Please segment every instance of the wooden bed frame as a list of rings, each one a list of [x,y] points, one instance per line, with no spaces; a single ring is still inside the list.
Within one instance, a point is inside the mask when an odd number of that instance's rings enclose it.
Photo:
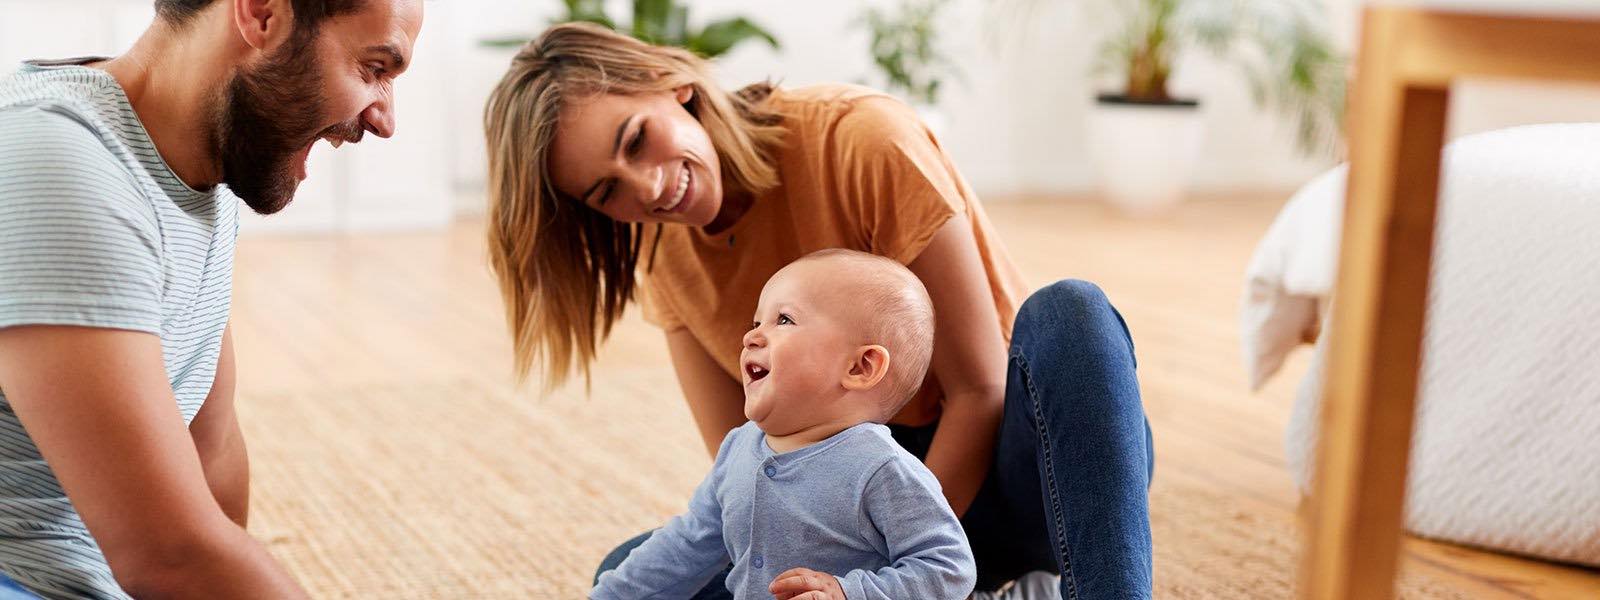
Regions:
[[[1299,587],[1302,598],[1380,600],[1392,596],[1401,524],[1435,220],[1435,208],[1451,83],[1462,78],[1525,78],[1600,82],[1600,10],[1544,10],[1538,15],[1495,13],[1492,8],[1469,11],[1381,5],[1366,8],[1350,111],[1351,157],[1346,214],[1331,334],[1309,534],[1304,550]],[[1501,3],[1510,12],[1523,12],[1538,3]]]

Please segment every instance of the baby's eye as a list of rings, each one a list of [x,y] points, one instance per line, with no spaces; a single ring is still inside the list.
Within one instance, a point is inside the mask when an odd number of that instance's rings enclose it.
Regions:
[[[750,324],[750,329],[753,330],[759,328],[761,322],[757,321],[752,321]]]
[[[780,314],[778,321],[778,325],[794,324],[794,321],[786,314]]]

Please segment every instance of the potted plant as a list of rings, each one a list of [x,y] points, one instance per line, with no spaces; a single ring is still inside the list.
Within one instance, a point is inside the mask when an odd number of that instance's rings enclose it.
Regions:
[[[596,23],[615,30],[623,31],[638,39],[652,43],[682,47],[708,58],[715,58],[748,40],[761,40],[776,50],[780,47],[776,38],[768,31],[743,16],[713,21],[695,32],[688,28],[688,8],[679,4],[676,0],[632,0],[632,20],[627,29],[619,29],[616,23],[604,11],[604,0],[561,0],[567,12],[551,22],[558,23],[579,21]],[[525,36],[482,40],[483,45],[493,47],[520,47],[531,38]]]
[[[923,121],[936,136],[943,133],[944,119],[936,104],[945,74],[954,72],[954,64],[936,48],[936,22],[941,11],[949,4],[949,0],[901,0],[896,10],[891,11],[875,7],[868,8],[863,15],[863,21],[870,34],[870,49],[874,64],[883,77],[887,91],[898,94],[916,110]]]
[[[1325,19],[1317,0],[1103,0],[1118,22],[1099,47],[1095,71],[1117,83],[1113,91],[1099,94],[1088,118],[1088,141],[1102,191],[1110,202],[1129,213],[1154,213],[1170,207],[1183,198],[1203,137],[1198,99],[1175,97],[1168,86],[1178,58],[1191,49],[1203,50],[1243,68],[1256,103],[1294,122],[1298,150],[1307,154],[1335,154],[1340,147],[1347,60],[1335,47],[1330,35],[1319,23]]]

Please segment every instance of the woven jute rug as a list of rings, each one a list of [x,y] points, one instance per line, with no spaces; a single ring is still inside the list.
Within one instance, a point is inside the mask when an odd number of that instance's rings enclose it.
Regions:
[[[423,385],[378,384],[354,389],[242,393],[238,404],[253,460],[252,531],[319,598],[496,598],[583,598],[598,560],[614,545],[680,511],[710,463],[668,371],[658,368],[597,381],[589,396],[580,392],[543,398],[468,382],[440,382]],[[1293,515],[1252,507],[1158,472],[1151,494],[1158,598],[1291,598],[1297,541]],[[1456,598],[1438,582],[1407,572],[1400,583],[1402,598]]]

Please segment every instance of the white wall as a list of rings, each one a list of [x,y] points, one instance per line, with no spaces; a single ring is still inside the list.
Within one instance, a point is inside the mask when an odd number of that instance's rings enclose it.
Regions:
[[[955,60],[964,81],[948,84],[941,105],[948,123],[942,140],[971,183],[984,195],[995,199],[1021,194],[1082,192],[1093,188],[1083,122],[1097,87],[1089,75],[1093,48],[1103,26],[1104,0],[1041,2],[1032,13],[1018,13],[1006,0],[955,0],[944,21],[944,48]],[[825,81],[878,81],[867,54],[868,34],[855,23],[867,5],[890,6],[894,0],[799,2],[775,0],[691,0],[691,21],[698,22],[738,14],[748,15],[774,31],[785,47],[777,53],[759,44],[745,45],[718,61],[719,78],[730,88],[770,76],[792,86]],[[1193,185],[1206,190],[1290,188],[1299,185],[1331,164],[1327,157],[1304,157],[1295,150],[1289,124],[1255,106],[1237,68],[1194,53],[1183,59],[1174,81],[1176,92],[1200,97],[1208,132]],[[1470,82],[1458,87],[1452,120],[1452,136],[1530,122],[1600,121],[1600,90],[1587,87]],[[486,51],[462,42],[465,85],[456,86],[458,137],[463,145],[456,164],[457,188],[470,191],[481,185],[482,157],[477,128],[482,99],[509,57],[509,51]],[[458,35],[474,36],[539,29],[556,11],[557,2],[452,1],[471,16],[459,20]],[[1329,27],[1348,49],[1357,38],[1360,0],[1326,0]],[[609,0],[613,15],[626,15],[626,1]]]
[[[431,0],[412,70],[397,82],[399,135],[332,152],[320,145],[313,153],[310,176],[292,208],[269,220],[250,222],[251,229],[357,229],[433,227],[461,212],[481,212],[485,165],[481,128],[482,105],[513,52],[479,47],[479,38],[539,31],[559,11],[559,0]],[[1105,27],[1085,6],[1102,6],[1110,0],[1038,1],[1039,9],[1020,18],[1006,9],[1015,0],[955,0],[944,21],[943,47],[955,60],[964,81],[948,84],[941,104],[947,122],[942,141],[978,192],[992,200],[1028,193],[1074,193],[1093,188],[1083,122],[1096,88],[1087,73],[1098,30]],[[776,53],[759,44],[747,44],[719,61],[719,77],[729,88],[771,76],[790,86],[834,80],[878,82],[867,55],[867,34],[856,22],[867,5],[889,6],[895,1],[689,0],[693,23],[743,13],[774,31],[785,47]],[[1200,97],[1208,131],[1194,187],[1211,190],[1294,187],[1327,166],[1328,160],[1303,158],[1294,150],[1288,125],[1253,105],[1239,72],[1202,56],[1186,56],[1173,83],[1178,92]],[[0,62],[9,63],[28,57],[118,52],[148,23],[149,0],[0,0]],[[1583,87],[1472,82],[1459,87],[1452,113],[1452,135],[1532,122],[1553,121],[1600,121],[1600,90]],[[1347,44],[1355,40],[1360,0],[1327,0],[1330,26]],[[628,0],[608,0],[616,16],[626,15]]]
[[[247,233],[270,231],[326,231],[411,229],[442,227],[454,218],[451,157],[453,140],[441,115],[448,114],[448,61],[444,52],[449,11],[440,18],[429,15],[415,50],[415,60],[397,94],[398,136],[387,141],[370,135],[361,144],[336,150],[319,142],[307,163],[308,176],[299,189],[293,206],[267,219],[246,211],[243,227]],[[31,58],[60,58],[89,55],[115,55],[130,46],[154,18],[150,0],[0,0],[0,73],[9,73],[19,61]],[[444,3],[429,3],[430,9]]]
[[[956,0],[945,15],[942,45],[956,63],[961,79],[947,83],[941,103],[948,124],[942,140],[970,182],[984,195],[999,197],[1022,193],[1054,193],[1087,190],[1092,184],[1082,125],[1095,88],[1087,81],[1094,38],[1084,16],[1073,2],[1048,3],[1026,19],[993,0]],[[857,23],[867,5],[891,6],[893,0],[806,2],[771,0],[700,0],[691,2],[691,22],[700,23],[727,16],[746,15],[772,30],[784,45],[779,52],[753,42],[718,60],[719,79],[729,88],[770,77],[790,86],[832,81],[882,83],[867,55],[868,33]],[[1208,136],[1197,184],[1202,187],[1283,187],[1297,184],[1323,168],[1326,161],[1306,160],[1293,153],[1288,129],[1253,108],[1240,78],[1228,67],[1197,59],[1186,61],[1174,84],[1179,90],[1201,96],[1209,128],[1218,134]],[[510,56],[510,51],[488,51],[460,42],[464,57],[459,74],[471,81],[456,87],[455,100],[464,108],[454,117],[463,150],[457,163],[457,183],[463,190],[481,186],[482,154],[466,144],[479,143],[478,120],[482,99]],[[472,16],[460,20],[458,33],[467,37],[538,30],[555,12],[558,2],[505,2],[468,0],[451,3]],[[626,3],[611,1],[613,15],[626,15]]]
[[[1587,122],[1600,121],[1600,87],[1588,84],[1494,80],[1468,80],[1453,87],[1447,136],[1453,138],[1496,129],[1535,123]],[[1510,6],[1526,14],[1552,15],[1595,14],[1600,8],[1600,3],[1588,0],[1383,0],[1391,4],[1415,4],[1463,10],[1482,11]],[[1333,13],[1340,23],[1341,38],[1348,47],[1353,47],[1359,35],[1359,12],[1364,0],[1330,0]]]

